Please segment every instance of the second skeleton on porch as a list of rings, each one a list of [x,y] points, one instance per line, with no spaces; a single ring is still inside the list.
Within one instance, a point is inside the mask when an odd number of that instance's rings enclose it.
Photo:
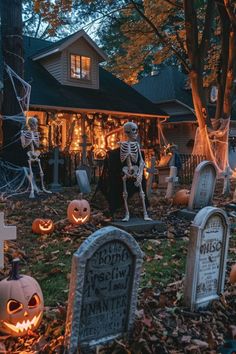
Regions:
[[[120,157],[122,164],[126,164],[122,169],[123,174],[122,178],[123,182],[123,196],[125,208],[125,216],[123,221],[129,221],[130,216],[129,211],[128,204],[127,199],[128,201],[127,183],[126,185],[127,179],[131,179],[134,181],[134,185],[139,188],[139,192],[143,207],[144,220],[152,220],[148,217],[145,201],[145,194],[142,187],[143,172],[145,165],[141,152],[139,143],[137,142],[138,132],[138,128],[136,124],[132,122],[128,122],[124,124],[124,132],[127,138],[127,141],[120,142]]]

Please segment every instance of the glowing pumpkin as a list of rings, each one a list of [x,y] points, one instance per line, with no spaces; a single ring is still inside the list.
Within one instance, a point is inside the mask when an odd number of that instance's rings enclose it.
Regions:
[[[0,282],[0,331],[14,336],[23,336],[27,334],[29,330],[34,331],[39,327],[43,315],[44,303],[41,289],[37,281],[32,277],[18,274],[18,267],[19,259],[15,259],[13,262],[12,271],[10,276]]]
[[[83,199],[82,200],[82,196],[81,199],[71,201],[68,206],[67,211],[67,216],[69,221],[73,224],[80,225],[85,223],[89,220],[90,214],[90,206],[87,200]]]
[[[49,234],[53,232],[54,230],[54,224],[52,220],[50,219],[42,219],[38,218],[33,221],[32,228],[33,233],[40,234]]]
[[[173,199],[173,203],[174,205],[178,205],[187,206],[189,201],[190,191],[186,189],[182,189],[182,190],[177,191],[174,196]]]
[[[230,276],[230,281],[232,284],[236,283],[236,264],[234,264],[231,269],[230,275],[229,278]]]

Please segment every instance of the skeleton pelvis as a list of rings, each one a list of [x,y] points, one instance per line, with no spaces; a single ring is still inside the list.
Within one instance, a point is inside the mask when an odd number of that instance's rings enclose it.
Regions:
[[[139,167],[135,165],[130,167],[127,166],[123,167],[122,170],[125,175],[129,178],[134,177],[132,178],[137,178],[139,170]]]
[[[38,150],[34,151],[35,152],[31,151],[28,151],[27,153],[28,157],[32,160],[36,160],[40,155],[40,151]]]

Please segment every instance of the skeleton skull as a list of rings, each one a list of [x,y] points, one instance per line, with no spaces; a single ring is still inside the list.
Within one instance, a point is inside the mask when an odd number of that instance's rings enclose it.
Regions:
[[[38,119],[35,117],[31,117],[28,119],[28,123],[30,130],[35,131],[39,130],[38,129]]]
[[[135,123],[131,122],[128,122],[124,124],[124,132],[126,136],[127,136],[129,140],[133,140],[131,141],[137,140],[138,132],[138,127]]]

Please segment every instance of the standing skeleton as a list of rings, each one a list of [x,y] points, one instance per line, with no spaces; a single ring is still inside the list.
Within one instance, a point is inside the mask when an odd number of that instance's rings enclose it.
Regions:
[[[125,216],[121,221],[129,221],[130,216],[127,202],[128,196],[127,187],[126,183],[127,179],[134,179],[134,185],[139,188],[139,193],[142,201],[144,217],[144,220],[152,220],[148,217],[145,201],[145,194],[142,187],[143,172],[145,165],[141,152],[139,143],[137,141],[138,132],[138,128],[136,124],[132,122],[128,122],[124,124],[124,132],[127,137],[127,141],[120,142],[120,156],[121,162],[127,164],[122,168],[123,174],[122,178],[123,182],[123,196],[125,208]]]
[[[38,193],[41,191],[37,186],[34,180],[32,165],[33,162],[37,162],[39,167],[41,183],[41,187],[43,191],[47,193],[52,193],[46,189],[44,185],[44,174],[41,166],[41,162],[39,156],[40,156],[40,152],[38,149],[40,144],[39,137],[38,126],[38,122],[37,118],[33,117],[30,117],[28,121],[29,130],[22,130],[21,133],[21,143],[23,148],[27,148],[29,149],[27,153],[28,157],[29,171],[29,179],[31,187],[30,198],[35,198],[35,196],[34,192]]]

